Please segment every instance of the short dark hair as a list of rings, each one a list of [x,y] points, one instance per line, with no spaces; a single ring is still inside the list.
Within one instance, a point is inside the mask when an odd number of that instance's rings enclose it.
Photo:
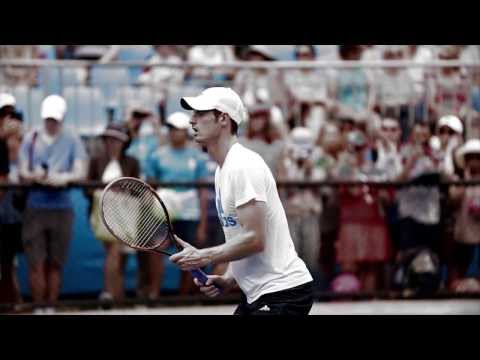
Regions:
[[[238,125],[234,120],[230,118],[231,123],[231,135],[233,135],[237,136],[238,134]],[[216,118],[217,118],[223,113],[218,110],[215,109],[213,110]],[[230,117],[230,115],[228,116]]]

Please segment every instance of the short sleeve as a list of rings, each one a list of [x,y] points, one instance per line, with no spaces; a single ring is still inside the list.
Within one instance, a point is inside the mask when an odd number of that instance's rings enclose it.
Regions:
[[[207,165],[207,158],[204,154],[200,153],[199,154],[197,158],[197,163],[195,176],[195,180],[199,181],[197,180],[207,179],[209,175]]]
[[[239,207],[247,203],[252,200],[266,202],[267,198],[266,193],[266,175],[264,167],[242,166],[232,172],[230,180],[232,184],[232,191],[234,195],[235,203],[235,207]]]
[[[154,179],[155,181],[159,181],[160,174],[157,170],[158,167],[157,152],[152,152],[151,154],[146,157],[144,162],[145,166],[144,172],[147,179]]]

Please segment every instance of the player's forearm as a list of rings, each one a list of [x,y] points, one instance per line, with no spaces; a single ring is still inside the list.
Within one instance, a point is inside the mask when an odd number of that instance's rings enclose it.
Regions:
[[[264,247],[264,242],[261,235],[252,230],[238,236],[227,243],[214,247],[203,249],[211,260],[211,263],[215,264],[218,263],[235,261],[263,251]]]

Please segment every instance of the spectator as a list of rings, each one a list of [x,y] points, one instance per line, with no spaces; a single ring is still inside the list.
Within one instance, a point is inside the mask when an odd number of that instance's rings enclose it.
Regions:
[[[372,62],[381,61],[382,57],[382,48],[381,50],[382,45],[362,45],[362,49],[363,49],[361,57],[361,60],[367,62]]]
[[[232,62],[236,59],[231,45],[195,45],[189,49],[187,58],[189,62],[205,65],[211,65],[220,66],[225,63]],[[190,79],[222,81],[233,79],[233,71],[224,69],[213,70],[206,68],[194,68],[189,75]]]
[[[71,60],[75,58],[75,50],[78,45],[56,45],[55,48],[56,58],[58,59]]]
[[[428,80],[428,101],[430,113],[430,119],[438,119],[445,115],[455,115],[461,118],[465,116],[470,110],[469,104],[470,98],[470,85],[468,80],[459,67],[444,66],[436,71],[432,77]],[[441,48],[438,55],[439,60],[459,61],[460,56],[460,48],[455,45],[449,45]]]
[[[393,118],[384,118],[381,123],[381,127],[375,145],[375,149],[377,154],[376,167],[381,170],[385,175],[385,180],[390,181],[394,181],[400,174],[402,170],[402,166],[400,154],[401,134],[401,129],[398,120]]]
[[[288,188],[287,193],[287,202],[286,211],[296,251],[306,264],[314,278],[318,278],[321,242],[320,219],[322,212],[322,193],[319,188],[296,189]],[[333,164],[333,159],[323,152],[321,148],[315,145],[315,135],[310,129],[303,127],[298,127],[292,130],[288,148],[283,158],[282,174],[278,177],[282,180],[291,181],[324,181],[329,175],[330,169]]]
[[[406,69],[389,67],[378,71],[375,78],[375,97],[376,95],[375,107],[378,113],[382,116],[394,117],[399,119],[402,132],[402,141],[407,140],[414,118],[414,114],[415,105],[417,100],[414,96],[414,83]],[[406,56],[406,50],[404,46],[398,45],[384,46],[382,56],[385,61],[395,60],[404,60]]]
[[[124,154],[129,144],[130,139],[127,127],[117,124],[109,124],[101,136],[104,142],[105,147],[105,151],[97,154],[92,157],[89,165],[88,180],[93,181],[100,181],[107,183],[115,179],[123,176],[134,177],[138,177],[140,172],[138,160]],[[119,301],[123,300],[124,294],[124,276],[125,254],[123,250],[124,245],[120,243],[117,239],[110,234],[103,224],[100,213],[100,199],[103,190],[99,189],[97,190],[88,190],[87,195],[90,199],[91,203],[90,212],[90,222],[96,238],[103,243],[106,254],[104,266],[104,289],[100,296],[100,300],[115,301]],[[159,290],[152,289],[153,294]]]
[[[16,275],[15,256],[22,251],[22,241],[21,237],[22,221],[22,213],[24,206],[24,193],[20,191],[10,189],[8,190],[0,190],[0,303],[6,303],[17,304],[22,301],[19,286]],[[14,112],[5,122],[6,133],[6,138],[2,140],[0,147],[0,182],[19,183],[17,165],[19,148],[22,138],[22,127],[21,123],[22,119],[19,113]]]
[[[341,151],[345,150],[348,146],[348,136],[354,131],[362,129],[362,123],[357,117],[353,115],[343,115],[338,118],[336,122],[338,131],[339,139],[340,143],[339,144]]]
[[[161,182],[189,182],[204,181],[209,177],[206,165],[207,156],[197,149],[189,145],[188,130],[190,126],[190,119],[185,113],[177,112],[170,115],[167,119],[167,124],[170,128],[168,144],[155,150],[148,159],[147,175],[150,180]],[[204,187],[198,191],[194,188],[176,187],[175,190],[181,202],[181,207],[172,223],[177,235],[181,238],[197,247],[203,247],[206,241],[207,221],[207,191]],[[189,273],[182,271],[181,294],[187,294],[193,290],[193,282]],[[163,267],[163,261],[159,265]]]
[[[157,148],[160,140],[160,126],[157,119],[153,117],[151,109],[141,102],[136,101],[129,104],[129,117],[126,123],[130,133],[131,142],[127,150],[126,154],[135,158],[140,162],[140,177],[146,178],[146,164],[148,156]]]
[[[447,115],[439,119],[437,126],[437,136],[433,138],[438,150],[436,156],[440,162],[440,166],[439,170],[450,177],[453,176],[456,171],[454,160],[454,152],[463,144],[463,125],[460,119],[453,115]]]
[[[14,96],[8,93],[0,93],[0,140],[5,139],[8,135],[6,127],[5,129],[5,124],[10,117],[15,112],[16,100]]]
[[[431,49],[430,49],[425,45],[408,45],[408,49],[406,58],[412,61],[417,64],[425,64],[434,61],[434,55]],[[425,95],[425,79],[427,78],[429,70],[423,67],[410,67],[408,71],[410,78],[414,81],[415,97],[420,98]]]
[[[429,186],[438,184],[440,174],[438,161],[430,145],[431,134],[428,125],[424,123],[416,123],[413,129],[410,142],[404,145],[401,150],[403,170],[397,181],[410,181],[412,185],[399,189],[397,193],[397,198],[399,206],[399,214],[402,230],[398,247],[399,252],[397,260],[405,253],[416,248],[425,247],[438,253],[439,248],[440,200],[440,193],[437,186]]]
[[[83,60],[97,60],[97,61],[101,60],[103,56],[108,53],[112,45],[76,45],[74,51],[74,59]]]
[[[156,150],[159,145],[160,139],[160,128],[159,121],[152,116],[152,112],[144,103],[137,101],[133,101],[129,106],[129,117],[125,125],[129,129],[130,143],[126,151],[126,155],[133,157],[140,163],[140,178],[146,179],[148,175],[148,157]],[[137,296],[143,299],[155,300],[159,294],[161,274],[156,273],[162,270],[161,265],[161,258],[157,255],[140,251],[137,255],[138,263],[138,275]]]
[[[178,65],[183,64],[183,57],[178,46],[170,45],[152,45],[154,52],[147,60],[150,65],[138,70],[142,71],[137,79],[137,85],[147,87],[151,93],[152,98],[157,105],[161,123],[163,123],[166,117],[166,107],[169,91],[176,89],[182,85],[185,75],[185,71],[182,67],[170,66],[168,65]],[[161,64],[166,64],[166,66],[161,66]]]
[[[83,143],[79,137],[62,129],[62,125],[67,109],[65,100],[57,95],[51,95],[43,100],[41,110],[41,117],[44,121],[44,127],[39,130],[35,130],[26,136],[21,145],[19,160],[19,170],[21,178],[27,183],[39,183],[50,188],[35,189],[29,190],[24,220],[22,238],[29,269],[29,277],[33,300],[36,306],[46,304],[53,305],[58,299],[61,283],[61,272],[66,260],[68,251],[74,217],[69,191],[63,188],[71,182],[78,181],[85,178],[87,156]]]
[[[378,290],[384,281],[383,277],[385,264],[391,256],[391,245],[386,222],[380,208],[380,197],[384,196],[379,190],[366,186],[340,187],[339,192],[340,214],[340,228],[336,244],[337,260],[341,267],[343,273],[354,273],[359,277],[363,290],[367,292]],[[375,168],[366,136],[362,132],[357,130],[348,134],[348,149],[341,156],[333,175],[339,180],[348,181],[373,181],[379,178],[379,170]]]
[[[316,135],[325,124],[328,113],[333,105],[330,100],[329,91],[329,80],[325,69],[306,68],[304,69],[294,69],[290,70],[285,73],[285,82],[290,95],[294,101],[295,106],[300,110],[301,120],[299,125],[309,127]],[[295,57],[297,61],[316,61],[316,48],[312,45],[301,45],[295,47]]]
[[[261,103],[273,104],[278,106],[283,110],[285,107],[287,96],[283,77],[281,72],[271,69],[260,68],[252,70],[248,69],[239,71],[235,77],[233,88],[241,97],[247,107],[251,107]],[[251,45],[246,52],[246,61],[274,61],[275,57],[267,46],[263,45]]]
[[[365,71],[360,66],[353,68],[347,68],[336,71],[332,87],[332,95],[339,103],[341,114],[359,114],[366,116],[373,110],[374,102],[374,95],[372,87],[372,80]],[[362,47],[359,45],[339,45],[339,52],[341,61],[360,61],[362,53]]]
[[[401,129],[398,120],[393,118],[383,118],[374,147],[373,157],[377,159],[375,167],[383,174],[382,178],[386,181],[395,181],[400,175],[402,171],[402,160],[400,152],[401,146]],[[392,187],[382,189],[382,204],[389,230],[390,238],[394,247],[399,243],[399,236],[401,229],[398,212],[398,203],[395,201],[396,189]]]
[[[260,105],[251,109],[245,135],[240,137],[239,142],[246,147],[258,153],[262,156],[274,175],[274,176],[278,173],[282,154],[283,142],[276,128],[272,122],[272,108],[267,105]]]
[[[459,279],[468,277],[468,270],[474,259],[475,250],[480,243],[480,186],[474,186],[465,187],[461,186],[452,186],[449,191],[450,198],[457,206],[456,222],[454,232],[454,244],[452,261],[450,269],[450,284],[455,291]],[[464,172],[463,175],[463,180],[468,181],[480,181],[480,140],[474,139],[466,142],[456,153],[457,162]]]
[[[10,131],[10,127],[12,115],[15,113],[16,100],[14,96],[10,94],[6,93],[0,93],[0,153],[2,157],[2,162],[1,160],[2,167],[0,170],[0,176],[7,178],[9,171],[9,167],[8,152],[7,139],[9,135]]]
[[[20,85],[35,86],[37,83],[37,71],[34,67],[10,66],[2,67],[0,74],[0,83],[9,86],[16,86]],[[0,45],[0,59],[19,60],[29,60],[39,58],[40,54],[38,45]]]
[[[362,49],[361,60],[363,62],[381,62],[383,57],[383,45],[361,45]],[[366,74],[367,72],[367,77],[374,79],[378,72],[382,70],[381,68],[377,68],[365,68]],[[385,45],[388,46],[390,45]]]
[[[472,110],[465,122],[465,128],[466,138],[469,139],[480,138],[480,67],[473,67],[468,70],[469,77],[471,84],[470,94]]]
[[[479,63],[480,61],[480,46],[478,45],[459,45],[460,49],[460,61],[468,63]]]
[[[139,83],[145,85],[151,85],[165,87],[169,84],[174,84],[178,85],[182,82],[184,74],[181,68],[155,66],[146,68],[139,78]],[[155,53],[147,60],[151,65],[160,64],[181,64],[183,61],[174,45],[154,45]]]

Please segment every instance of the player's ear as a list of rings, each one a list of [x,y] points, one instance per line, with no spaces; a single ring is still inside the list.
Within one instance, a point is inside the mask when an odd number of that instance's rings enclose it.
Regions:
[[[219,117],[219,118],[221,125],[226,126],[229,120],[229,118],[226,113],[221,113]]]

